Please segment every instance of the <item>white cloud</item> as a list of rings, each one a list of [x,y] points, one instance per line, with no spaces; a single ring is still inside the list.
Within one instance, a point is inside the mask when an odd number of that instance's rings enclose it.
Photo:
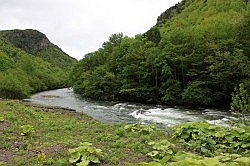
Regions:
[[[82,58],[84,54],[98,49],[104,41],[106,41],[111,34],[122,32],[126,35],[133,36],[139,33],[143,33],[155,24],[158,16],[167,9],[180,1],[180,0],[130,0],[48,0],[0,0],[0,30],[13,29],[36,29],[46,34],[49,39],[55,44],[62,48],[68,54],[78,59]]]

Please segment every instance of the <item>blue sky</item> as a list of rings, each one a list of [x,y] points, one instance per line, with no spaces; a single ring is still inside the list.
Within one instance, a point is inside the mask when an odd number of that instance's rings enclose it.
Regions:
[[[71,56],[80,59],[86,54],[100,48],[103,42],[108,40],[110,35],[116,33],[123,32],[123,34],[131,37],[137,34],[146,32],[150,28],[155,25],[158,16],[167,9],[181,1],[179,0],[0,0],[0,30],[15,29],[36,29],[47,35],[50,41],[59,46],[64,51]]]

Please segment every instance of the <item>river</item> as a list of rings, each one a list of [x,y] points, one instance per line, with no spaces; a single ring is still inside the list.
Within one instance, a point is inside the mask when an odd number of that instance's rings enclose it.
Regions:
[[[138,122],[143,123],[153,123],[157,124],[161,126],[171,126],[182,123],[186,122],[197,121],[206,121],[212,124],[227,126],[234,118],[230,113],[223,111],[211,109],[190,109],[179,107],[168,107],[160,105],[150,105],[133,103],[119,102],[95,101],[90,100],[82,98],[78,95],[74,93],[72,89],[64,88],[65,89],[60,89],[42,92],[32,95],[30,99],[27,100],[30,102],[47,106],[58,106],[73,109],[79,112],[83,112],[90,116],[99,121],[113,123],[117,122],[132,123]]]

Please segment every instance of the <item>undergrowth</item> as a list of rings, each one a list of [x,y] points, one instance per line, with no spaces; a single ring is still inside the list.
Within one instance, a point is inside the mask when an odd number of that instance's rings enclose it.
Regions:
[[[93,164],[110,165],[141,165],[158,166],[156,165],[183,166],[195,165],[199,166],[234,165],[245,166],[250,165],[250,126],[230,128],[212,125],[205,122],[194,122],[186,123],[169,128],[167,134],[157,129],[155,125],[129,124],[108,124],[99,122],[84,114],[58,108],[50,108],[39,106],[28,105],[19,101],[14,101],[0,100],[0,165],[85,165]]]
[[[99,122],[84,114],[68,110],[57,108],[51,108],[29,105],[19,101],[0,100],[0,161],[1,165],[70,165],[72,154],[74,150],[76,151],[85,147],[80,143],[91,143],[94,148],[102,150],[102,155],[97,156],[101,163],[107,165],[128,165],[128,163],[136,163],[144,161],[149,161],[150,159],[146,154],[149,152],[147,142],[161,138],[166,138],[165,134],[155,129],[151,131],[133,132],[130,132],[125,129],[125,124],[108,124]],[[81,151],[81,159],[83,159],[85,154]],[[91,160],[90,163],[98,160]],[[91,147],[89,150],[93,150]]]

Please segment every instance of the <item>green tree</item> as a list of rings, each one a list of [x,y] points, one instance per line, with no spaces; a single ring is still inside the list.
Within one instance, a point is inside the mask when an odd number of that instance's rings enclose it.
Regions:
[[[211,95],[212,96],[210,89],[206,87],[206,83],[201,81],[193,81],[195,82],[191,82],[184,91],[182,95],[184,102],[188,104],[189,105],[209,105],[212,101]]]
[[[0,73],[0,97],[7,98],[15,98],[13,99],[22,98],[27,98],[30,93],[30,88],[28,83],[26,74],[21,71],[15,71],[11,72],[11,71],[8,73]]]
[[[244,84],[242,83],[238,85],[240,86],[239,87],[235,87],[235,89],[233,93],[232,94],[231,110],[235,112],[248,113],[250,113],[250,99],[249,90],[248,92]]]
[[[191,1],[186,0],[163,13],[159,18],[158,23],[146,33],[137,35],[134,37],[127,37],[122,34],[115,34],[110,37],[108,41],[103,44],[102,48],[92,53],[88,54],[79,62],[75,66],[71,75],[74,90],[88,97],[93,97],[92,91],[99,99],[112,100],[120,100],[140,102],[162,103],[172,105],[199,105],[228,107],[231,100],[231,94],[235,86],[243,82],[249,87],[249,78],[250,74],[248,50],[249,42],[249,4],[241,0],[232,1],[226,0],[217,1],[213,0],[202,1],[198,0]]]
[[[0,50],[0,72],[3,72],[9,69],[13,68],[14,64],[14,61],[13,63],[12,59],[9,58],[4,52]]]

